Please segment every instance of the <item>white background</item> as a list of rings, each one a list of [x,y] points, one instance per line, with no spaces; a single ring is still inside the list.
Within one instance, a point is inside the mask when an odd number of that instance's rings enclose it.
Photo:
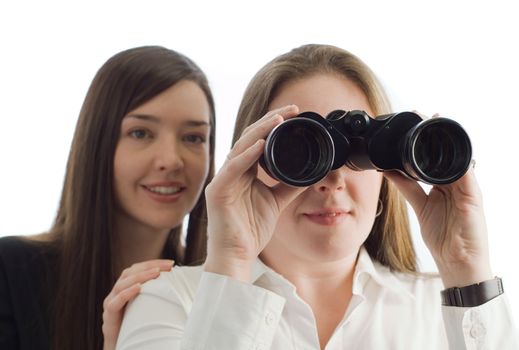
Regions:
[[[221,164],[229,148],[234,120],[243,91],[253,74],[268,61],[291,48],[308,43],[323,43],[337,45],[359,55],[379,76],[389,93],[396,111],[415,109],[425,114],[437,113],[457,120],[468,130],[473,142],[476,173],[484,195],[493,270],[495,274],[504,277],[504,285],[517,318],[519,314],[519,279],[516,272],[519,239],[517,226],[519,191],[517,186],[519,125],[517,112],[519,71],[518,37],[519,29],[517,1],[495,1],[490,4],[480,1],[270,1],[221,1],[133,1],[77,2],[33,1],[3,2],[0,6],[0,167],[0,236],[43,232],[50,227],[58,204],[69,147],[79,110],[88,87],[98,68],[112,55],[127,48],[143,45],[161,45],[182,52],[195,60],[208,75],[217,104],[217,166]],[[423,246],[419,233],[415,232],[422,269],[434,269],[430,256]]]

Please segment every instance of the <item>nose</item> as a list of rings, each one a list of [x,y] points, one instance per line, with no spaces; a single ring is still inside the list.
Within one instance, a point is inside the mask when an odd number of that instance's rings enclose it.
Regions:
[[[158,143],[155,149],[155,168],[162,172],[168,172],[177,171],[184,168],[184,158],[182,155],[182,148],[176,140],[174,139]]]
[[[344,190],[346,185],[345,180],[345,166],[342,167],[329,172],[322,180],[313,185],[315,190],[321,193],[332,193],[336,191],[340,191]]]

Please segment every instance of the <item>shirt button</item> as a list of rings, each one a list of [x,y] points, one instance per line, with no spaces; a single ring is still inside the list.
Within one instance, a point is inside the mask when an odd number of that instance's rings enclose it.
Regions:
[[[276,318],[274,314],[272,312],[268,312],[265,316],[265,323],[269,326],[273,325],[273,322],[274,324]]]
[[[483,325],[479,324],[481,323],[477,323],[473,325],[470,330],[470,335],[471,337],[476,339],[481,337],[485,335],[486,334],[486,330]]]

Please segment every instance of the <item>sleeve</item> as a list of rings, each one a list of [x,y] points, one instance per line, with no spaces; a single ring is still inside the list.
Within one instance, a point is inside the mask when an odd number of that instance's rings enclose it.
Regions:
[[[469,350],[482,349],[519,350],[519,337],[505,293],[477,307],[460,307],[442,306],[442,310],[443,318],[450,349],[465,349]]]
[[[116,349],[123,350],[139,349],[148,350],[174,350],[178,349],[191,350],[234,349],[232,350],[269,349],[278,325],[285,302],[284,298],[268,290],[224,276],[204,271],[199,284],[191,307],[185,301],[185,297],[181,295],[164,279],[159,278],[145,283],[140,294],[127,308],[121,328]]]
[[[10,295],[6,272],[2,258],[0,254],[0,349],[5,350],[15,350],[19,349],[18,333],[11,303],[12,299]]]

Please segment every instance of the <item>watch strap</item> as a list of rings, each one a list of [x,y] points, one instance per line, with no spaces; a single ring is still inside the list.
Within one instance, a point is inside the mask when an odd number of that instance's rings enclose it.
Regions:
[[[448,306],[467,307],[473,307],[481,305],[500,295],[504,292],[503,286],[501,278],[497,277],[496,278],[467,286],[463,287],[455,287],[446,289],[441,292],[442,305]]]

